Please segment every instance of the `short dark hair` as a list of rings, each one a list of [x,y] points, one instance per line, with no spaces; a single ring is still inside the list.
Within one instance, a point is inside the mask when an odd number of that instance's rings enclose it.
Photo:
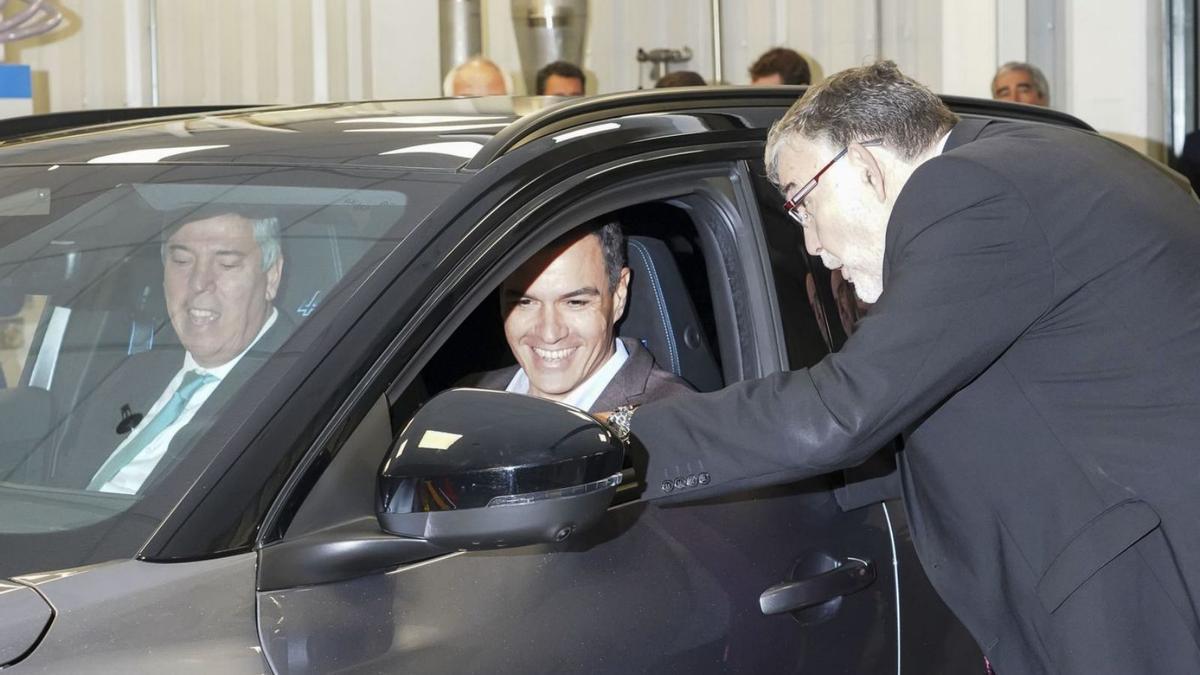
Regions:
[[[609,284],[609,292],[615,289],[623,269],[627,264],[626,241],[621,224],[615,219],[594,219],[577,229],[599,238],[603,253],[604,261]]]
[[[780,148],[796,137],[821,141],[841,148],[853,142],[879,138],[905,160],[912,160],[927,150],[960,119],[929,89],[903,74],[893,61],[880,61],[870,65],[844,70],[811,87],[770,129],[765,150],[765,160],[768,177],[777,184]]]
[[[582,87],[586,89],[586,77],[583,71],[577,66],[571,63],[562,60],[549,63],[537,71],[536,76],[536,95],[544,95],[547,79],[553,75],[565,78],[572,78],[579,79]]]
[[[797,52],[791,49],[780,47],[775,47],[762,54],[749,69],[752,80],[773,74],[779,74],[783,84],[792,85],[806,85],[811,84],[811,74],[810,67],[806,59]]]
[[[588,236],[596,236],[600,243],[610,291],[614,289],[620,278],[621,271],[627,266],[626,241],[620,222],[610,217],[598,217],[590,220],[572,229],[552,242],[546,249],[565,248]]]
[[[691,86],[704,86],[707,84],[703,77],[694,71],[684,70],[670,72],[659,78],[655,84],[655,88]]]

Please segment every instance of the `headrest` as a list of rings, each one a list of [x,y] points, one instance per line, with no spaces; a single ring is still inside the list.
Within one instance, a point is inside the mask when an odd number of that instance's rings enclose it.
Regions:
[[[674,257],[664,242],[651,237],[632,236],[627,239],[628,265],[631,271],[630,289],[624,316],[618,327],[618,336],[637,338],[653,355],[659,367],[680,376],[699,391],[711,391],[723,387],[723,377],[707,341],[697,310],[685,285]]]

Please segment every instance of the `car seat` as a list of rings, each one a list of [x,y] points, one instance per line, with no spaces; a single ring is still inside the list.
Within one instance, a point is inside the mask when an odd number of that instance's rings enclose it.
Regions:
[[[616,329],[619,336],[637,338],[653,355],[659,367],[680,376],[699,391],[711,391],[723,387],[723,376],[706,338],[696,307],[684,282],[674,256],[662,240],[644,236],[629,236],[627,240],[627,264],[631,271],[630,287],[624,316]]]

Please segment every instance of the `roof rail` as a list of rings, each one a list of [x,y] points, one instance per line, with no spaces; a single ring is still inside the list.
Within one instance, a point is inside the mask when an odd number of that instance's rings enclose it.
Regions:
[[[10,140],[23,137],[88,126],[180,115],[213,112],[248,108],[254,106],[244,105],[195,105],[187,106],[143,107],[108,109],[94,109],[48,113],[3,119],[0,123],[0,140]]]
[[[619,115],[674,110],[733,107],[786,106],[795,102],[806,90],[807,86],[699,86],[641,90],[572,100],[523,117],[499,132],[486,143],[464,168],[476,171],[512,149],[543,136],[594,121]],[[985,114],[990,116],[1058,124],[1093,131],[1092,127],[1074,116],[1047,108],[983,99],[948,95],[941,98],[955,111],[962,114]]]

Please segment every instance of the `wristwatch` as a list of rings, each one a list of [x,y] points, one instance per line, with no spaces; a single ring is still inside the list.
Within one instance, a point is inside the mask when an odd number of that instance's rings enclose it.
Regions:
[[[608,423],[615,436],[624,444],[628,444],[630,436],[630,423],[636,406],[628,405],[624,405],[616,408],[608,418]]]

